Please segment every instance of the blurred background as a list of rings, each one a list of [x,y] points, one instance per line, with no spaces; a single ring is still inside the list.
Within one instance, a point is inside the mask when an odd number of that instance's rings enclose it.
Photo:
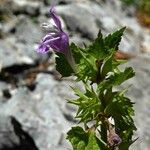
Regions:
[[[137,76],[128,81],[124,86],[132,85],[127,94],[135,103],[136,116],[134,118],[138,129],[134,136],[139,138],[132,147],[131,150],[149,150],[150,144],[150,58],[150,0],[0,0],[0,150],[67,150],[72,149],[65,139],[66,133],[72,125],[78,122],[74,119],[75,113],[75,108],[67,104],[66,99],[73,98],[73,93],[68,85],[75,85],[72,78],[66,79],[60,79],[58,74],[55,70],[53,54],[47,54],[43,55],[35,53],[35,49],[43,36],[47,33],[41,29],[41,23],[49,21],[49,9],[51,5],[55,5],[57,13],[60,15],[63,25],[64,30],[70,35],[70,42],[74,42],[81,46],[85,43],[88,44],[95,38],[99,30],[105,35],[122,27],[126,26],[127,28],[120,45],[119,52],[123,58],[129,60],[128,64],[134,68]]]

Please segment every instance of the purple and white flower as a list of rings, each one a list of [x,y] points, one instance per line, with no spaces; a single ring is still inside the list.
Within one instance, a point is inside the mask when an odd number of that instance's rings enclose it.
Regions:
[[[53,6],[50,10],[51,22],[52,20],[51,24],[47,24],[45,23],[43,24],[43,28],[47,28],[49,29],[49,33],[43,38],[36,51],[39,53],[43,53],[41,54],[47,53],[52,50],[56,51],[54,52],[59,52],[65,54],[66,56],[69,50],[69,38],[67,34],[62,30],[62,27],[61,22],[55,11],[55,9]]]
[[[63,53],[65,56],[68,62],[74,71],[75,69],[75,63],[71,52],[69,48],[69,38],[67,34],[62,29],[61,21],[60,20],[55,11],[55,8],[53,7],[51,7],[50,12],[51,19],[51,23],[49,24],[45,23],[41,26],[43,26],[43,28],[48,29],[49,33],[44,37],[36,50],[38,53],[42,53],[43,54],[48,53],[48,52],[53,50],[54,52]]]

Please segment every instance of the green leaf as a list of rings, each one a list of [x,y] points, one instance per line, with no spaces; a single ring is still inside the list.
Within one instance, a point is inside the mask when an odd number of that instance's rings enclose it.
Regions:
[[[134,115],[133,104],[128,98],[124,96],[124,90],[123,92],[121,91],[122,92],[117,92],[113,99],[107,106],[104,111],[108,116],[112,116],[114,119],[115,123],[115,127],[118,132],[118,133],[123,141],[124,142],[128,142],[128,143],[132,141],[133,131],[134,130],[136,130],[136,128],[133,121],[132,116]]]
[[[103,64],[101,74],[102,78],[104,78],[105,77],[107,73],[112,71],[112,55],[106,59]]]
[[[126,69],[122,72],[116,72],[113,77],[112,75],[110,78],[110,83],[114,85],[115,86],[122,84],[123,82],[133,77],[135,74],[132,68],[133,67],[129,67],[125,68]]]
[[[96,137],[95,132],[96,131],[91,130],[87,132],[84,131],[81,127],[77,126],[78,127],[73,127],[67,134],[67,139],[71,142],[73,149],[74,150],[107,150],[105,144]]]
[[[113,49],[118,50],[118,47],[121,40],[121,38],[125,29],[125,27],[121,28],[121,29],[117,31],[112,34],[109,34],[104,40],[105,45],[107,48],[108,49]]]
[[[87,99],[88,98],[80,89],[72,87],[73,90],[76,95],[83,99]]]
[[[138,2],[138,0],[121,0],[123,3],[124,4],[128,6],[129,5],[136,5]],[[145,0],[143,0],[143,1],[144,1]]]
[[[88,142],[88,137],[87,133],[80,127],[79,126],[75,127],[71,127],[73,128],[67,133],[67,139],[71,142],[73,149],[74,150],[85,150],[86,146]]]
[[[89,55],[86,49],[83,49],[77,46],[73,43],[72,43],[70,47],[71,50],[76,63],[77,64],[79,65],[77,66],[82,66],[83,62],[84,63],[89,67],[91,67],[91,69],[95,66],[92,64],[95,64],[95,58]]]
[[[113,74],[108,77],[102,82],[98,85],[98,89],[99,93],[101,90],[101,92],[105,90],[106,89],[108,89],[114,86],[118,86],[120,85],[125,81],[133,77],[135,74],[132,68],[130,67],[126,68],[125,69],[122,73],[118,68],[114,69]]]
[[[65,55],[61,53],[57,53],[58,58],[57,56],[56,59],[56,69],[62,76],[63,77],[67,77],[71,75],[74,71],[73,70],[69,64],[66,58],[65,59]]]
[[[85,149],[86,150],[106,150],[106,148],[104,144],[97,138],[94,131],[90,131],[89,134],[89,138],[87,146]]]
[[[76,74],[78,78],[78,81],[81,80],[89,79],[95,77],[96,75],[97,68],[96,67],[96,62],[95,64],[96,59],[91,55],[90,56],[86,49],[84,49],[77,47],[73,42],[70,47],[70,48],[72,51],[73,56],[75,60],[77,71]]]
[[[94,57],[99,60],[103,59],[110,54],[108,54],[108,51],[106,51],[103,38],[101,31],[99,31],[98,36],[88,48],[87,50],[88,54],[92,55]]]
[[[71,43],[70,48],[71,51],[75,60],[76,64],[79,64],[82,58],[82,56],[80,52],[81,51],[83,51],[83,49],[82,49],[74,44],[75,43]]]
[[[79,98],[78,98],[74,100],[70,100],[69,103],[72,104],[76,105],[78,106],[78,110],[76,115],[77,116],[75,117],[80,119],[80,122],[88,122],[96,118],[98,113],[99,113],[101,108],[100,106],[100,102],[98,97],[94,91],[95,90],[91,89],[86,85],[85,86],[85,93],[83,93],[79,90],[81,89],[73,88],[73,89],[75,93]]]
[[[138,138],[135,139],[128,142],[122,142],[119,146],[119,150],[128,150],[129,148]]]

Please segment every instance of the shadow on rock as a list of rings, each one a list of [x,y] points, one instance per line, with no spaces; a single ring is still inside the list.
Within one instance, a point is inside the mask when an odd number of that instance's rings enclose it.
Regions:
[[[0,149],[1,150],[38,150],[38,149],[34,141],[30,135],[22,129],[22,127],[20,123],[13,117],[11,117],[11,123],[14,129],[14,132],[17,137],[19,140],[19,144],[14,143],[11,139],[11,143],[12,141],[11,147],[8,143],[8,146],[7,144],[3,144],[3,145]]]

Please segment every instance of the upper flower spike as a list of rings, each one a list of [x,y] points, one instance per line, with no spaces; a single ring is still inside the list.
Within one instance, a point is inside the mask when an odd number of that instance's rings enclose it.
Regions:
[[[55,9],[53,6],[50,10],[50,15],[52,19],[53,23],[54,24],[43,24],[43,27],[48,28],[46,27],[50,27],[49,33],[44,37],[38,47],[37,52],[42,53],[46,53],[50,51],[52,49],[57,52],[64,53],[66,55],[67,55],[69,48],[69,39],[68,35],[64,32],[63,32],[61,24],[61,22],[55,11]]]

